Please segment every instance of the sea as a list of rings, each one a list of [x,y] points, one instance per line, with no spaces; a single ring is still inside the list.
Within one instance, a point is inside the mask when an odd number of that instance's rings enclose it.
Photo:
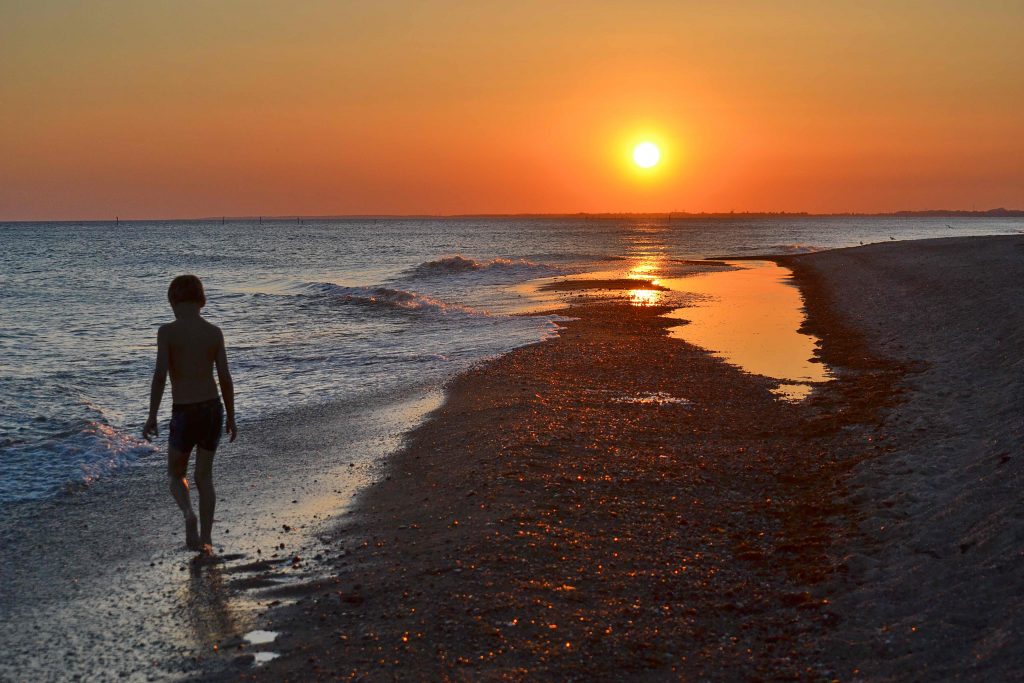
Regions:
[[[522,284],[540,278],[607,270],[654,258],[698,258],[796,253],[884,241],[1023,232],[1024,219],[848,217],[581,217],[515,218],[511,217],[142,221],[2,223],[0,231],[0,505],[75,495],[93,482],[135,467],[162,467],[170,396],[165,396],[160,438],[152,444],[139,438],[147,410],[158,326],[174,318],[165,294],[172,277],[191,272],[204,280],[208,301],[203,315],[223,329],[237,392],[237,410],[241,429],[288,408],[338,401],[383,401],[406,394],[410,388],[436,388],[468,366],[557,333],[558,316],[524,300]]]

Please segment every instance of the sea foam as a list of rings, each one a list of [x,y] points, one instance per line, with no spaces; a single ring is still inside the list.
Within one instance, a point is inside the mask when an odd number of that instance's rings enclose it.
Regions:
[[[458,313],[472,315],[489,315],[485,312],[452,303],[447,303],[435,298],[412,291],[387,287],[352,287],[328,283],[310,283],[306,289],[334,297],[346,303],[364,306],[403,311],[414,311],[430,313]]]
[[[530,275],[537,276],[544,273],[556,272],[560,269],[548,264],[535,262],[524,259],[495,258],[490,260],[480,261],[457,254],[429,261],[424,262],[406,271],[406,276],[417,277],[440,277],[470,273],[479,273],[486,272],[506,274],[511,276]]]

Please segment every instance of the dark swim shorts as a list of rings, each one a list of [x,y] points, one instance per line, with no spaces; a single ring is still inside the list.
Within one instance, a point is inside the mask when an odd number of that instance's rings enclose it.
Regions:
[[[169,446],[183,453],[190,453],[196,445],[208,451],[215,451],[219,443],[223,425],[223,407],[218,397],[205,402],[190,404],[173,404],[172,415],[169,427]]]

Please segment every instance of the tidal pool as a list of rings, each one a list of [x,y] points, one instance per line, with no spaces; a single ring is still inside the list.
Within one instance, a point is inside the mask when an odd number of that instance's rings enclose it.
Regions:
[[[680,278],[658,279],[657,283],[674,291],[695,295],[698,299],[693,305],[673,310],[667,317],[684,319],[689,323],[669,329],[672,336],[705,349],[748,372],[769,377],[780,381],[775,393],[784,400],[800,401],[810,394],[814,386],[832,379],[828,369],[814,358],[819,339],[799,331],[805,319],[802,294],[791,280],[791,271],[771,261],[728,261],[734,269]]]
[[[278,637],[278,632],[266,630],[256,630],[246,633],[243,637],[249,644],[260,645],[271,643]]]

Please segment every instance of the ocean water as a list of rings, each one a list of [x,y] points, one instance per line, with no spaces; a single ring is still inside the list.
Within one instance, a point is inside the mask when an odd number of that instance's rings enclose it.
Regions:
[[[288,406],[400,393],[411,386],[437,386],[470,364],[556,333],[555,315],[519,315],[530,309],[517,285],[541,277],[622,268],[653,259],[798,252],[881,241],[1022,232],[1024,220],[887,218],[667,219],[599,219],[583,218],[504,218],[233,221],[10,223],[0,226],[0,504],[71,494],[97,477],[115,476],[122,467],[161,466],[170,388],[161,415],[162,438],[152,445],[137,438],[146,415],[157,327],[172,318],[165,291],[172,277],[189,271],[203,278],[209,302],[203,314],[224,330],[236,387],[239,424],[261,420]]]

